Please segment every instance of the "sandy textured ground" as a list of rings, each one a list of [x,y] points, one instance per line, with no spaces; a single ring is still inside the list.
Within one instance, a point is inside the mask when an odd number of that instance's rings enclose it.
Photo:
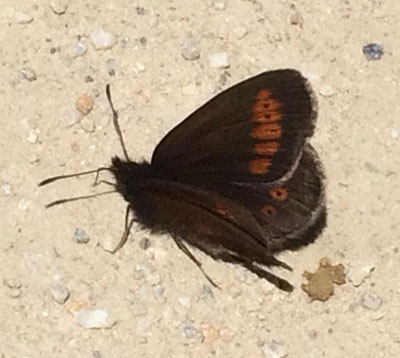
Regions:
[[[400,97],[399,64],[400,2],[396,0],[316,1],[201,0],[95,1],[92,6],[82,1],[2,1],[0,9],[1,29],[0,105],[2,109],[0,139],[0,205],[1,209],[0,272],[0,357],[237,357],[400,357],[400,289],[399,230]],[[91,177],[70,180],[39,189],[36,183],[49,176],[108,165],[112,155],[121,153],[104,93],[105,83],[111,83],[132,159],[149,158],[155,145],[169,129],[218,91],[264,70],[288,67],[297,69],[310,79],[319,100],[318,129],[312,141],[318,150],[326,170],[329,217],[328,227],[316,243],[296,253],[283,253],[280,257],[294,267],[294,273],[278,272],[297,286],[290,296],[240,268],[216,262],[198,253],[206,271],[220,284],[222,290],[211,289],[197,268],[177,249],[169,236],[154,236],[135,228],[128,244],[114,256],[102,249],[116,244],[123,228],[124,202],[117,196],[68,204],[47,211],[43,205],[55,199],[94,192]],[[324,303],[310,300],[300,287],[304,270],[315,271],[321,256],[346,266],[347,284],[337,287],[334,296]],[[82,306],[109,309],[113,325],[97,330],[81,328],[72,314]],[[116,41],[111,49],[95,50],[89,36],[99,28],[113,35]],[[368,42],[381,42],[386,52],[380,61],[367,61],[361,49]],[[89,93],[95,100],[94,109],[84,118],[75,108],[75,101],[80,94]],[[230,68],[212,68],[208,56],[226,52]],[[91,239],[86,245],[74,241],[75,228],[83,229]],[[70,293],[64,305],[56,302],[63,291]],[[138,243],[148,237],[151,247],[144,251]],[[79,54],[79,41],[87,51]]]

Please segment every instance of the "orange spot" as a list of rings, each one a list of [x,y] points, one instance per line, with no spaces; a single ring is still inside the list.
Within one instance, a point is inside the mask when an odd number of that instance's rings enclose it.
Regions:
[[[272,163],[273,162],[269,159],[265,159],[259,158],[252,160],[249,164],[249,172],[252,174],[266,174],[268,171],[268,169]]]
[[[261,212],[265,215],[271,217],[275,216],[276,214],[276,210],[273,206],[269,205],[266,205],[262,207]]]
[[[266,89],[261,89],[256,96],[256,100],[251,109],[252,113],[250,120],[260,123],[268,123],[278,121],[282,119],[282,114],[280,110],[282,104],[277,100],[271,97],[272,93]]]
[[[282,119],[282,116],[280,112],[276,111],[271,111],[267,113],[259,113],[257,112],[252,114],[250,120],[254,121],[258,123],[269,123],[276,122]]]
[[[255,144],[253,149],[253,153],[260,155],[262,155],[273,156],[279,148],[279,144],[277,142],[273,141],[269,141],[265,142],[259,142]]]
[[[282,107],[281,106],[280,102],[274,99],[269,99],[265,100],[259,100],[251,107],[252,113],[267,113],[278,110]]]
[[[272,94],[270,90],[266,89],[262,89],[257,93],[256,98],[258,100],[262,100],[269,99],[267,98],[271,97],[271,93]]]
[[[254,139],[261,140],[271,140],[278,139],[280,138],[282,134],[282,130],[281,126],[277,123],[269,123],[267,124],[262,124],[258,125],[252,129],[251,134],[251,135]]]
[[[223,217],[229,219],[234,219],[234,218],[231,214],[229,208],[225,203],[221,201],[217,201],[216,204],[216,209],[219,214]]]
[[[271,189],[269,192],[270,196],[275,200],[279,201],[283,201],[287,199],[288,195],[287,189],[284,187],[276,187],[278,188]]]

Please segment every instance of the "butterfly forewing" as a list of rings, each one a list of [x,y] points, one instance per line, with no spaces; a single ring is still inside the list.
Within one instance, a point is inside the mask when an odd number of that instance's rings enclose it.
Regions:
[[[206,177],[241,182],[270,182],[278,179],[288,173],[288,168],[295,165],[307,137],[311,135],[314,127],[316,104],[307,81],[299,72],[292,70],[278,70],[265,73],[235,85],[213,98],[170,132],[155,149],[152,160],[152,164],[164,170],[165,175],[173,177],[178,173],[180,180],[192,183],[200,177]]]
[[[262,228],[247,208],[217,193],[199,189],[180,183],[175,183],[159,180],[150,180],[135,199],[135,210],[139,215],[140,221],[146,226],[156,231],[169,232],[176,238],[183,238],[186,242],[210,255],[214,258],[229,262],[241,264],[285,290],[290,291],[293,287],[284,280],[266,271],[262,268],[253,264],[258,264],[270,266],[282,266],[288,268],[285,264],[277,260],[270,253],[266,244],[265,234]]]

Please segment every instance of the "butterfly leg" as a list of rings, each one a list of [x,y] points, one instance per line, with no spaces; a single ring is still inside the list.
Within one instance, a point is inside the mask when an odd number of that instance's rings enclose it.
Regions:
[[[253,264],[252,262],[245,261],[241,263],[245,267],[250,271],[254,273],[258,276],[265,279],[280,289],[287,292],[292,292],[294,288],[289,282],[265,270],[258,266]]]
[[[133,218],[129,220],[129,216],[132,208],[131,205],[128,205],[126,209],[125,220],[124,231],[118,244],[115,249],[110,253],[114,254],[115,253],[124,246],[127,241],[128,238],[132,227],[135,220]]]
[[[226,262],[242,265],[255,274],[259,277],[264,279],[271,283],[280,289],[287,292],[293,292],[293,286],[287,281],[275,275],[256,265],[251,261],[242,258],[227,252],[219,254],[218,258]],[[265,265],[288,267],[291,272],[292,269],[288,265],[278,260],[272,256],[268,256],[268,262],[264,262]]]
[[[217,288],[219,288],[219,287],[205,272],[202,267],[202,266],[201,262],[197,260],[197,259],[190,251],[180,238],[175,238],[174,236],[174,240],[179,249],[185,254],[193,261],[203,274],[208,281],[209,281],[211,285]]]

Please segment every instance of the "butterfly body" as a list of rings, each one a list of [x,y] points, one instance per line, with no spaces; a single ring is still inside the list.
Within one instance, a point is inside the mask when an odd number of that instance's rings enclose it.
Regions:
[[[152,231],[170,233],[179,247],[201,268],[201,265],[185,245],[186,243],[199,249],[216,259],[241,265],[284,290],[290,291],[294,288],[287,281],[272,274],[264,267],[279,266],[290,269],[287,265],[275,258],[276,254],[285,249],[296,249],[314,241],[326,225],[326,212],[322,170],[316,152],[308,143],[308,139],[313,133],[316,116],[316,102],[307,80],[297,71],[288,69],[266,72],[242,82],[220,93],[193,113],[164,137],[155,149],[151,161],[138,163],[130,160],[123,145],[125,160],[115,156],[109,169],[115,177],[117,190],[128,203],[128,210],[133,212],[138,222]]]

